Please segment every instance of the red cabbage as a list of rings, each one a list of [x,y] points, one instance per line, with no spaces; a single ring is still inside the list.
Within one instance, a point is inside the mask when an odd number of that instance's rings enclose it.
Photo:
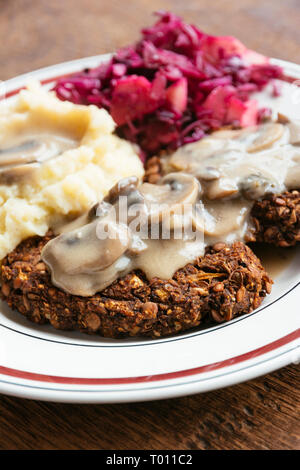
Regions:
[[[251,98],[251,94],[262,89],[272,80],[284,76],[281,68],[271,64],[268,58],[247,48],[236,38],[229,36],[217,37],[205,34],[196,27],[185,23],[180,17],[168,12],[158,12],[158,21],[152,26],[141,31],[142,38],[136,43],[121,49],[110,60],[96,68],[87,70],[58,80],[54,88],[59,98],[82,104],[94,104],[108,110],[117,124],[117,131],[120,136],[139,144],[146,157],[166,149],[175,149],[182,145],[199,140],[208,133],[225,125],[244,126],[254,125],[270,115],[269,109],[259,109],[257,102]],[[279,92],[275,85],[274,94]]]

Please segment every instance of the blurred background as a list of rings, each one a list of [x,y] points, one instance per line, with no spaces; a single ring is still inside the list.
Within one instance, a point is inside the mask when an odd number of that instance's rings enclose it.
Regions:
[[[249,47],[271,56],[293,61],[300,62],[299,52],[300,34],[300,4],[299,0],[173,0],[25,0],[0,0],[0,60],[1,68],[0,79],[4,79],[45,66],[86,56],[110,52],[135,40],[138,36],[140,28],[153,23],[152,13],[159,9],[170,10],[209,33],[220,35],[235,35]]]

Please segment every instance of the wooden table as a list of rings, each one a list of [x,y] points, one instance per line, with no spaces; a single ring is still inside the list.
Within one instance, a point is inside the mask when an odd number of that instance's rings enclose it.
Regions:
[[[190,397],[145,403],[114,405],[77,405],[37,402],[4,396],[0,396],[0,449],[169,449],[300,449],[299,402],[299,370],[295,364],[267,376],[225,389]],[[236,35],[250,47],[268,55],[300,62],[299,46],[300,40],[300,5],[298,0],[220,0],[216,2],[209,0],[87,0],[0,0],[0,79],[6,79],[37,68],[76,58],[112,51],[118,47],[136,39],[140,28],[152,22],[151,12],[159,9],[172,10],[210,33]]]

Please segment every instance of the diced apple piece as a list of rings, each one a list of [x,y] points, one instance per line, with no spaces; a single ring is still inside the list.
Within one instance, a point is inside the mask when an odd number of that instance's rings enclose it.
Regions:
[[[211,36],[207,36],[204,40],[202,44],[202,48],[204,52],[206,60],[213,63],[218,63],[222,57],[237,56],[241,57],[245,65],[260,64],[264,64],[269,63],[269,59],[263,55],[256,52],[252,50],[247,48],[243,43],[234,37],[230,36],[221,36],[217,37]]]
[[[151,98],[151,93],[152,85],[145,77],[141,76],[132,75],[126,78],[118,80],[113,92],[110,112],[117,125],[122,125],[131,120],[142,117],[146,114],[155,110],[157,106],[156,101]]]
[[[231,86],[220,86],[212,90],[206,99],[203,105],[203,108],[211,111],[211,118],[219,120],[222,122],[226,119],[228,104],[229,99],[236,94],[235,88]]]
[[[182,78],[168,87],[166,94],[166,100],[169,106],[177,113],[182,114],[185,110],[187,106],[188,88],[188,83],[186,78]]]
[[[225,122],[228,124],[236,123],[242,127],[253,126],[257,124],[258,118],[258,102],[255,100],[249,100],[244,102],[234,96],[229,99],[228,104],[228,109]]]

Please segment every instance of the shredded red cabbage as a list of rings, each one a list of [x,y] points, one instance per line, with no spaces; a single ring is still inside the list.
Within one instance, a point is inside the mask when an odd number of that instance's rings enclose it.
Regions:
[[[281,68],[271,64],[268,58],[247,48],[237,39],[229,36],[219,37],[207,35],[194,26],[184,23],[182,19],[170,12],[157,12],[159,18],[155,25],[142,30],[142,38],[134,45],[122,48],[107,62],[94,69],[90,69],[58,80],[54,88],[59,98],[79,104],[93,104],[108,110],[117,124],[118,134],[131,141],[138,143],[147,157],[165,149],[175,149],[187,143],[197,141],[211,131],[227,125],[240,126],[244,127],[256,124],[269,115],[269,109],[259,109],[257,101],[249,97],[252,93],[261,90],[272,80],[284,76]]]

